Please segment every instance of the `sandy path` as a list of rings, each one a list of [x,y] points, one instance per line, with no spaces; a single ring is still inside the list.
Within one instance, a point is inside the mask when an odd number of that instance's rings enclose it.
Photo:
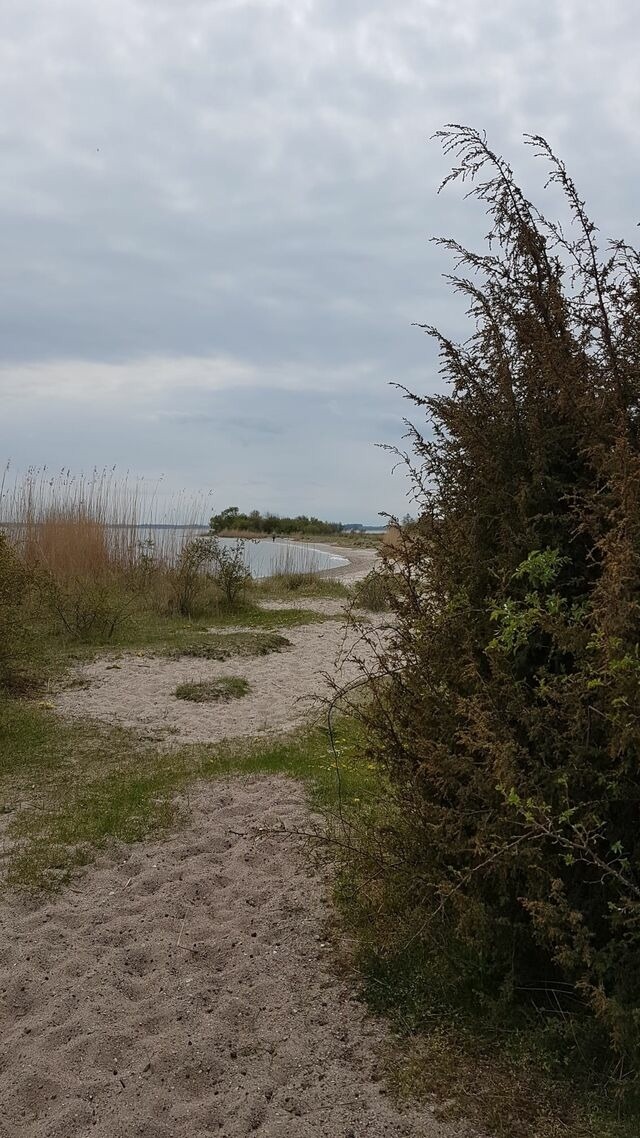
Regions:
[[[256,1136],[266,1138],[432,1138],[452,1134],[427,1111],[398,1110],[388,1098],[376,1072],[383,1033],[336,976],[322,932],[328,914],[322,873],[311,874],[301,839],[256,833],[259,828],[309,827],[303,788],[288,779],[241,779],[206,786],[191,794],[189,826],[159,842],[115,849],[60,898],[39,908],[14,899],[0,908],[0,1029],[4,1054],[0,1076],[0,1134],[5,1138],[184,1138]]]
[[[116,661],[101,658],[81,669],[80,676],[90,684],[87,688],[69,688],[57,694],[56,705],[62,714],[100,719],[139,730],[142,734],[163,739],[169,745],[198,742],[215,742],[227,738],[286,731],[308,719],[313,709],[313,698],[329,693],[325,672],[346,685],[361,676],[360,659],[372,660],[372,652],[355,629],[347,629],[339,619],[282,631],[292,645],[278,653],[260,657],[234,658],[221,662],[182,657],[178,659],[125,654]],[[226,703],[201,704],[175,698],[176,687],[186,681],[201,681],[229,675],[245,676],[252,688],[246,697]],[[301,603],[305,608],[314,605],[325,613],[338,614],[343,604],[330,599]]]
[[[0,1138],[250,1138],[461,1138],[468,1131],[441,1125],[427,1107],[399,1109],[387,1096],[381,1076],[385,1031],[355,1000],[347,982],[338,978],[323,933],[330,915],[327,873],[312,871],[304,839],[263,831],[310,828],[304,788],[285,778],[237,779],[203,785],[189,792],[189,825],[156,842],[132,846],[116,845],[59,897],[41,906],[12,896],[0,904]],[[291,727],[309,712],[301,698],[321,690],[323,669],[350,678],[360,647],[339,621],[286,631],[293,647],[279,655],[221,663],[124,657],[117,669],[98,661],[85,670],[93,687],[61,693],[57,706],[67,713],[93,716],[191,741]],[[181,679],[237,673],[247,675],[255,687],[252,696],[223,707],[183,704],[170,694]],[[333,613],[342,606],[334,601],[317,601],[322,611]]]

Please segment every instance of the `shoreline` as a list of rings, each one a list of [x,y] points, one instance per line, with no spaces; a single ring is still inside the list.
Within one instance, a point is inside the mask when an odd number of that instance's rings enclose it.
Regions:
[[[347,560],[347,564],[324,570],[319,571],[317,575],[323,578],[327,577],[340,580],[345,584],[352,584],[366,576],[373,568],[378,558],[378,550],[374,548],[347,548],[326,543],[319,543],[313,547],[332,556],[339,556]]]

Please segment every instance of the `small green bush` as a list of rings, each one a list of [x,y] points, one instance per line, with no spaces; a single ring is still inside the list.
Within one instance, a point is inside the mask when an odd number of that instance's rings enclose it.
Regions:
[[[363,609],[374,612],[381,612],[389,609],[389,580],[388,575],[374,568],[363,578],[356,582],[354,588],[354,595],[356,606]]]
[[[185,682],[176,688],[175,695],[179,699],[202,703],[207,702],[228,702],[233,699],[241,698],[249,692],[250,686],[247,680],[241,677],[223,676],[210,681],[194,682]]]
[[[135,598],[122,587],[122,582],[116,578],[105,580],[77,577],[62,581],[49,574],[44,574],[39,578],[40,590],[51,613],[60,630],[71,639],[87,643],[108,643],[123,632],[131,618],[135,602]]]
[[[231,547],[220,544],[214,536],[195,538],[182,548],[176,567],[170,574],[170,610],[186,617],[191,617],[224,607],[232,610],[241,602],[250,577],[244,561],[242,542],[237,542]]]
[[[211,602],[213,553],[211,544],[207,539],[197,538],[185,545],[181,551],[176,565],[169,575],[169,611],[185,617],[193,617],[206,611]]]
[[[215,566],[215,579],[227,607],[234,608],[242,601],[246,588],[251,578],[244,559],[244,547],[242,542],[238,541],[232,547],[221,544],[213,538],[206,539],[210,545],[212,559]]]

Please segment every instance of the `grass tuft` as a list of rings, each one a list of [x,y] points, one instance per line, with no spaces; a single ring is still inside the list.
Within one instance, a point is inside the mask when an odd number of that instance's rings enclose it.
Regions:
[[[223,661],[233,657],[247,657],[264,656],[290,647],[291,643],[287,638],[277,632],[230,632],[225,634],[208,634],[206,639],[166,649],[163,654],[173,658],[186,657]]]
[[[250,685],[244,677],[223,676],[207,681],[188,681],[181,684],[176,688],[175,695],[178,699],[200,703],[215,702],[226,702],[245,696],[250,691]]]

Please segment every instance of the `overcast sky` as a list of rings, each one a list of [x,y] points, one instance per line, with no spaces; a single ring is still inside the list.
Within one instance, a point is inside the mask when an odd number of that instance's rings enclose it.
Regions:
[[[0,130],[2,139],[0,303],[0,455],[20,469],[30,464],[81,469],[114,464],[176,488],[213,490],[214,505],[314,513],[341,520],[375,521],[377,511],[406,512],[405,483],[376,443],[398,443],[406,407],[391,381],[431,391],[438,382],[433,347],[412,322],[434,322],[450,333],[465,332],[459,308],[440,276],[448,266],[427,238],[445,232],[477,245],[485,231],[481,217],[455,187],[435,196],[446,165],[431,133],[450,120],[483,127],[532,191],[545,180],[520,142],[523,131],[543,133],[567,163],[604,234],[637,239],[640,132],[640,14],[634,0],[185,0],[0,0]]]

